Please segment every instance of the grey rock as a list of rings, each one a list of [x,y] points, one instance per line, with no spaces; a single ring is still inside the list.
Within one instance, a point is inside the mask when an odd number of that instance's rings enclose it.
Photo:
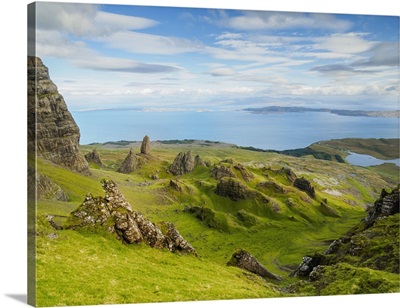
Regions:
[[[103,166],[103,164],[101,160],[100,156],[96,149],[93,149],[93,151],[89,153],[85,154],[85,159],[86,159],[88,163],[92,162],[96,164],[101,167]]]
[[[235,178],[229,177],[225,177],[220,179],[217,185],[215,193],[218,195],[225,197],[228,197],[234,201],[237,201],[241,199],[245,199],[251,196],[251,191],[239,180]]]
[[[238,165],[234,165],[234,168],[239,171],[244,181],[248,182],[252,180],[254,177],[254,175],[249,171],[245,168],[246,167],[240,164],[236,164]]]
[[[384,189],[383,189],[379,198],[375,201],[374,206],[370,209],[368,214],[365,220],[367,227],[373,225],[376,220],[380,217],[385,217],[399,213],[400,209],[400,205],[399,198],[400,190],[399,185],[389,193]]]
[[[196,163],[194,158],[190,150],[189,151],[185,153],[181,152],[177,155],[174,161],[170,167],[169,168],[169,172],[173,174],[174,175],[181,175],[189,173],[193,171],[196,166]]]
[[[219,180],[224,177],[230,177],[234,178],[235,176],[235,175],[232,170],[228,167],[224,165],[220,165],[222,166],[215,166],[211,171],[211,176],[215,179]]]
[[[129,154],[126,157],[121,165],[117,171],[121,173],[123,173],[127,174],[132,172],[138,169],[139,165],[139,160],[131,147]]]
[[[189,253],[195,253],[194,249],[179,233],[171,223],[165,223],[166,228],[164,232],[149,220],[145,218],[142,214],[132,210],[132,207],[119,190],[113,181],[109,180],[102,180],[101,183],[105,193],[105,197],[93,197],[90,193],[86,196],[84,202],[74,211],[70,215],[67,222],[67,228],[75,229],[87,226],[100,226],[112,233],[116,233],[119,239],[128,244],[144,242],[151,247],[161,249],[165,248],[173,252],[177,251]]]
[[[293,186],[305,192],[311,197],[315,197],[315,191],[311,184],[308,180],[303,177],[295,179]]]
[[[77,172],[85,174],[90,174],[88,163],[80,152],[79,146],[80,134],[79,128],[71,115],[63,98],[59,93],[56,86],[50,79],[48,69],[39,58],[28,56],[27,66],[28,90],[28,149],[29,153],[34,153],[56,164]]]
[[[150,138],[146,135],[143,139],[141,146],[141,151],[140,149],[141,154],[149,155],[151,150],[150,149]]]
[[[274,274],[269,271],[261,264],[259,262],[256,258],[247,252],[241,249],[240,249],[234,253],[228,263],[231,266],[235,266],[253,273],[262,277],[271,279],[276,280],[283,280],[283,278],[278,275]]]
[[[62,189],[59,185],[54,182],[48,177],[39,173],[32,167],[28,167],[28,186],[32,186],[27,189],[36,191],[36,195],[38,199],[44,199],[61,201],[68,202],[69,198],[68,196]]]

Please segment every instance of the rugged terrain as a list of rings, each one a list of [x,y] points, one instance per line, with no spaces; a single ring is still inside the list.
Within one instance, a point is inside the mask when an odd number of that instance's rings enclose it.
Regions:
[[[390,190],[391,184],[378,174],[365,168],[307,157],[293,157],[272,153],[260,153],[220,144],[211,145],[200,141],[182,144],[151,143],[151,155],[140,154],[141,142],[129,143],[123,146],[109,143],[81,146],[82,153],[92,153],[95,148],[102,164],[91,163],[90,176],[81,175],[42,159],[38,159],[38,171],[59,186],[68,198],[68,203],[44,196],[38,203],[38,303],[42,305],[143,302],[228,298],[245,298],[327,294],[374,293],[374,287],[328,288],[323,291],[301,283],[304,278],[291,275],[305,256],[324,253],[335,239],[339,238],[365,218],[384,188]],[[130,244],[103,228],[92,226],[70,229],[71,217],[86,201],[88,192],[96,198],[105,195],[100,183],[104,179],[111,179],[135,212],[157,225],[169,221],[196,252],[196,256],[172,253],[165,249],[154,249],[144,243]],[[271,276],[262,278],[246,269],[239,269],[230,262],[234,254],[242,249],[252,255]],[[382,275],[384,287],[377,288],[376,292],[399,292],[398,276],[383,269],[368,269],[367,279]],[[117,172],[131,150],[143,162],[136,170],[126,173]],[[350,257],[335,265],[346,271],[349,267],[357,269],[353,285],[358,285],[358,273],[363,273],[364,264],[354,263]],[[126,292],[133,284],[138,288],[136,292]],[[85,280],[80,277],[81,267],[85,268]],[[187,170],[176,175],[171,170]],[[337,286],[344,277],[336,277]],[[195,157],[203,163],[195,165]],[[283,280],[271,279],[273,275]],[[130,272],[129,280],[125,272]]]
[[[80,146],[78,129],[56,89],[49,79],[47,70],[36,57],[28,61],[28,80],[44,80],[30,90],[29,107],[37,113],[37,122],[32,118],[28,130],[30,149],[28,164],[29,193],[28,200],[30,255],[36,271],[30,272],[36,279],[35,292],[30,293],[30,302],[40,306],[52,306],[252,298],[387,292],[399,292],[398,193],[398,177],[389,172],[385,174],[333,160],[316,159],[313,155],[295,156],[244,149],[225,143],[196,140],[151,141],[148,135],[140,142],[121,141]],[[298,269],[307,267],[310,271],[301,276]]]

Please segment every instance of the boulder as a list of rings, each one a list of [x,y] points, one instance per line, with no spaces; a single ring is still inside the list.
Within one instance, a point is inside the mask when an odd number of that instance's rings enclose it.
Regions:
[[[262,277],[280,281],[284,279],[277,275],[272,273],[265,268],[256,258],[247,252],[241,249],[240,249],[234,253],[231,258],[228,262],[227,265],[231,266],[235,266],[242,269],[246,270]]]

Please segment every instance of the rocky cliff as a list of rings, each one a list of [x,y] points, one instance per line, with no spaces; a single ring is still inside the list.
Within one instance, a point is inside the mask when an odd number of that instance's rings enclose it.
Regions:
[[[28,149],[32,154],[36,149],[36,154],[54,163],[68,168],[74,171],[86,174],[90,173],[88,164],[79,149],[80,131],[71,114],[68,110],[67,106],[62,96],[60,95],[56,86],[50,79],[48,69],[39,58],[28,56],[27,67],[28,91]]]

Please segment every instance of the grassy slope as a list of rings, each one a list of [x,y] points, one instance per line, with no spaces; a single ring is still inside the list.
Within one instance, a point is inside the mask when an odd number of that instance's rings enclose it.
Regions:
[[[342,164],[305,158],[294,158],[268,153],[258,153],[226,147],[214,147],[185,145],[153,149],[153,159],[141,169],[128,175],[113,172],[128,153],[128,148],[116,149],[96,147],[107,168],[101,169],[92,166],[92,177],[85,177],[39,160],[38,170],[60,185],[70,197],[71,202],[39,201],[37,209],[39,219],[38,256],[38,305],[62,305],[193,300],[198,299],[247,298],[279,296],[287,296],[276,291],[274,285],[248,273],[225,265],[236,248],[243,248],[252,254],[271,271],[285,277],[284,285],[293,282],[296,278],[288,278],[288,269],[299,263],[304,255],[325,250],[327,243],[339,236],[366,215],[361,205],[372,203],[381,189],[387,185],[383,179],[368,170]],[[55,214],[57,222],[62,223],[65,216],[79,205],[89,191],[95,196],[103,194],[99,182],[105,176],[115,181],[134,209],[141,212],[153,222],[172,221],[180,232],[197,250],[199,257],[181,256],[167,252],[151,249],[143,245],[122,245],[110,235],[94,233],[89,231],[53,231],[44,218],[45,214]],[[262,191],[273,201],[265,204],[256,199],[236,201],[215,195],[216,180],[210,178],[210,168],[198,167],[193,173],[179,177],[174,177],[164,172],[177,153],[188,149],[213,164],[229,157],[245,165],[256,177],[247,185],[253,190],[259,182],[272,179],[284,187],[289,194],[281,194],[270,191]],[[306,194],[291,187],[285,177],[277,172],[282,167],[289,167],[298,175],[312,180],[317,192],[317,200],[310,199]],[[210,228],[206,223],[183,211],[185,206],[195,205],[210,208],[215,214],[217,228]],[[184,194],[174,191],[168,186],[170,178],[178,178],[185,188]],[[333,209],[335,214],[321,207],[320,203],[325,197],[328,201],[328,208]],[[237,218],[239,210],[245,210],[249,221]],[[157,173],[160,180],[152,181],[149,176]],[[47,236],[52,233],[57,233],[59,238],[53,239]],[[82,149],[84,153],[94,147],[87,146]],[[287,206],[288,197],[295,206]]]

